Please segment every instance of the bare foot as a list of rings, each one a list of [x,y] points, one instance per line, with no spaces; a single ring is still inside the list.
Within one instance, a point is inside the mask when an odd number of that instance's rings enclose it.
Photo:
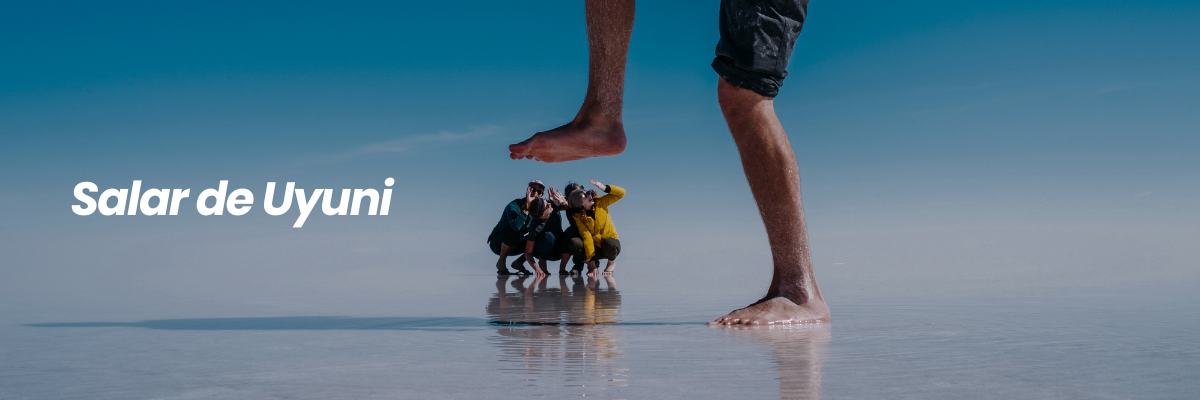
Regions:
[[[775,297],[732,312],[708,324],[711,325],[766,325],[800,323],[815,323],[829,320],[829,310],[827,305],[819,299],[812,300],[802,305],[798,305],[785,297]]]
[[[594,157],[612,156],[621,154],[627,145],[622,123],[600,123],[578,120],[548,131],[538,132],[527,140],[509,146],[510,156],[513,160],[530,159],[550,163],[571,161]]]
[[[615,260],[609,260],[605,269],[603,273],[604,276],[612,276],[616,264]]]
[[[500,258],[497,262],[496,266],[498,275],[510,275],[510,273],[506,267],[505,266],[505,258]]]

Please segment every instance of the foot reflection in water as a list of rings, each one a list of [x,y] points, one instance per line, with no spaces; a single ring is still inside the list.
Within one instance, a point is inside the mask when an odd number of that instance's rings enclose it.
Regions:
[[[493,344],[500,349],[500,360],[510,366],[505,369],[523,375],[526,386],[536,388],[543,394],[599,395],[609,388],[627,386],[626,376],[627,368],[621,368],[619,361],[623,355],[616,327],[607,324],[618,323],[620,299],[613,277],[603,277],[603,285],[596,279],[561,276],[557,276],[558,288],[548,288],[548,279],[518,277],[509,282],[510,277],[499,277],[496,282],[497,292],[489,301],[487,308],[488,319],[495,327],[497,335],[491,338]]]
[[[778,371],[778,378],[780,386],[780,398],[785,400],[820,399],[821,370],[821,361],[830,338],[830,325],[826,323],[811,324],[760,326],[722,327],[734,334],[767,345],[771,348]]]

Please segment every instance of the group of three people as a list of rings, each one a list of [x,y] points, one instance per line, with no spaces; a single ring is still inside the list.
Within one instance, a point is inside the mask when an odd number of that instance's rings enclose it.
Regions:
[[[594,180],[588,181],[606,194],[600,195],[594,190],[584,190],[583,186],[576,183],[568,183],[563,192],[547,187],[539,180],[529,182],[524,197],[513,200],[506,206],[500,220],[489,235],[487,242],[494,253],[499,256],[496,266],[498,275],[512,274],[506,266],[508,256],[518,256],[510,266],[520,274],[534,274],[540,277],[549,274],[547,267],[548,261],[560,261],[559,274],[567,274],[568,261],[575,259],[571,273],[581,273],[585,264],[589,276],[595,277],[599,269],[597,264],[600,259],[608,260],[603,275],[611,275],[616,265],[616,258],[620,252],[620,242],[608,210],[609,206],[624,197],[625,189],[612,185],[606,185]],[[562,224],[562,211],[565,211],[569,225],[564,231]],[[534,272],[524,267],[527,262]]]

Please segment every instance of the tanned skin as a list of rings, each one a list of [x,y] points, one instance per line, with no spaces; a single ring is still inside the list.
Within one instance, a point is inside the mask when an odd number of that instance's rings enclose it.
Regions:
[[[537,133],[525,141],[509,146],[511,159],[532,159],[543,162],[554,163],[621,154],[627,145],[622,121],[623,90],[628,48],[634,21],[634,0],[586,0],[585,5],[589,51],[589,75],[587,91],[582,106],[572,121],[555,129]]]
[[[763,325],[828,321],[829,310],[819,291],[814,275],[800,194],[798,166],[791,144],[774,111],[773,99],[729,84],[722,79],[718,84],[718,100],[742,160],[744,172],[766,228],[772,254],[773,277],[766,295],[757,302],[715,320],[710,325]],[[626,142],[621,116],[625,65],[634,16],[634,0],[587,0],[585,4],[589,49],[589,84],[583,105],[573,121],[553,130],[538,133],[527,140],[509,147],[511,159],[532,159],[545,162],[559,162],[619,154],[624,150]],[[591,264],[589,270],[594,275],[597,266]]]
[[[801,199],[798,167],[791,143],[775,113],[772,98],[762,96],[752,91],[730,85],[721,79],[718,84],[718,98],[723,113],[739,152],[746,177],[764,223],[772,252],[773,277],[766,296],[748,307],[734,311],[710,323],[717,325],[765,325],[783,323],[799,323],[825,321],[829,320],[829,309],[821,295],[814,276]]]

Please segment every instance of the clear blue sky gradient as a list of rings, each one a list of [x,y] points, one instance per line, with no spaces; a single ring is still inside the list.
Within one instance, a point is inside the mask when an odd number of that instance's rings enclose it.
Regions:
[[[577,109],[586,85],[587,51],[581,0],[508,3],[466,1],[359,4],[296,2],[116,3],[0,2],[0,235],[10,286],[38,281],[38,271],[94,268],[76,262],[116,265],[129,256],[110,245],[147,240],[175,250],[214,235],[231,238],[208,248],[250,259],[264,255],[251,242],[292,244],[355,237],[392,249],[372,262],[385,263],[405,251],[447,255],[465,271],[491,262],[483,241],[505,202],[520,195],[524,182],[537,177],[555,186],[591,178],[628,187],[631,196],[614,212],[623,237],[644,244],[628,258],[673,274],[702,248],[721,252],[722,262],[769,263],[761,226],[715,98],[716,77],[709,67],[717,37],[717,1],[640,2],[629,56],[625,114],[630,149],[616,157],[553,165],[509,160],[506,145],[568,121]],[[1198,280],[1200,211],[1200,4],[1193,1],[1111,2],[814,1],[776,106],[801,165],[807,215],[821,284],[849,289],[872,279],[909,279],[950,274],[962,281],[1049,282],[1062,285]],[[312,216],[301,233],[289,228],[294,217],[268,217],[259,206],[247,217],[202,218],[186,207],[179,218],[79,217],[69,212],[74,184],[93,180],[103,189],[142,179],[147,187],[191,188],[193,196],[224,178],[261,195],[266,182],[295,181],[302,189],[380,187],[387,176],[399,181],[389,218]],[[761,285],[765,266],[755,268],[751,280]]]

